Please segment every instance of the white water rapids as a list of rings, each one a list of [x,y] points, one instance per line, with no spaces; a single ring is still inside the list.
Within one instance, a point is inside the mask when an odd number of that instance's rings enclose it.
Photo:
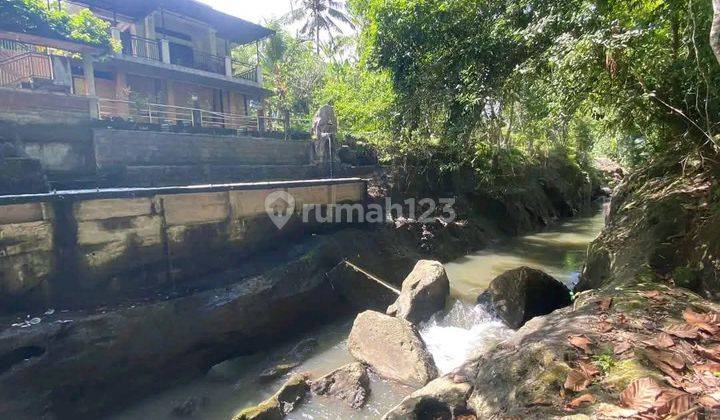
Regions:
[[[506,339],[512,331],[501,321],[494,316],[482,305],[471,305],[457,299],[446,313],[434,316],[427,324],[422,326],[420,333],[434,359],[440,375],[447,373],[460,366],[473,355],[484,351],[493,345]]]

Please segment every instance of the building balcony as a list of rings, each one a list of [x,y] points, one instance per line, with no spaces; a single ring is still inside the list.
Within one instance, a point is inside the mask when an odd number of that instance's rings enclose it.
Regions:
[[[206,52],[188,48],[182,49],[178,52],[174,52],[167,40],[155,40],[137,36],[122,36],[114,31],[113,36],[122,42],[122,55],[137,58],[148,60],[159,63],[169,64],[206,72],[251,82],[258,85],[262,84],[261,76],[257,65],[245,63],[235,60],[228,56],[221,57]]]

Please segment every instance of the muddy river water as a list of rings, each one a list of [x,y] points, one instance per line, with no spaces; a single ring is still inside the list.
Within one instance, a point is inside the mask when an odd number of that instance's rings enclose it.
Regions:
[[[446,311],[422,326],[421,333],[432,354],[441,373],[445,373],[462,364],[470,355],[507,337],[510,331],[482,307],[473,303],[493,278],[507,270],[525,265],[541,269],[571,287],[576,281],[585,255],[586,245],[597,236],[603,225],[603,216],[598,212],[595,216],[575,218],[541,232],[502,241],[476,253],[461,258],[446,265],[451,284],[453,298]],[[192,382],[149,397],[112,417],[117,420],[179,418],[171,414],[174,408],[185,403],[185,408],[193,412],[189,418],[217,420],[230,420],[233,414],[245,407],[256,404],[273,394],[283,382],[283,378],[260,384],[257,377],[264,370],[280,361],[293,347],[293,343],[273,350],[268,354],[237,358],[217,365],[205,376]],[[288,419],[377,419],[414,390],[371,376],[371,394],[368,404],[361,410],[351,410],[335,400],[315,396],[289,415]],[[307,336],[317,340],[314,349],[295,371],[311,373],[314,378],[352,361],[346,347],[346,339],[351,327],[351,321],[346,320],[325,327]]]

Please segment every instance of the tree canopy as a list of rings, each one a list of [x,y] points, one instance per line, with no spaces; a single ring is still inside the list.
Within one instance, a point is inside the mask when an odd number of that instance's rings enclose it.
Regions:
[[[85,9],[76,14],[71,14],[64,10],[50,7],[45,0],[3,0],[0,4],[0,29],[13,32],[38,34],[51,38],[74,41],[110,50],[113,48],[109,30],[110,24],[92,14],[89,10]]]

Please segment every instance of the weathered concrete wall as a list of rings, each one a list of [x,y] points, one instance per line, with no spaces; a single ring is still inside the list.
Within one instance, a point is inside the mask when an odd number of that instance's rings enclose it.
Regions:
[[[66,193],[0,197],[0,300],[7,308],[53,303],[72,305],[112,300],[120,296],[138,295],[143,291],[167,290],[203,274],[225,270],[241,263],[243,257],[292,239],[295,235],[314,230],[317,226],[300,221],[303,204],[364,203],[366,186],[364,180],[350,179],[237,184],[219,186],[87,191]],[[265,199],[271,192],[284,190],[294,197],[293,218],[281,231],[273,225],[265,210]]]
[[[288,141],[213,135],[171,133],[133,130],[93,129],[93,123],[65,124],[58,123],[42,124],[20,124],[6,120],[0,113],[0,143],[10,143],[25,157],[38,160],[49,181],[57,189],[68,189],[104,187],[156,187],[199,184],[322,178],[325,174],[321,168],[310,164],[310,143],[306,141]]]
[[[96,172],[92,142],[92,131],[89,123],[81,124],[52,123],[38,124],[21,124],[5,121],[0,121],[0,142],[11,143],[23,156],[38,160],[49,178],[78,177],[87,176]]]
[[[289,141],[189,134],[158,132],[146,132],[115,130],[94,130],[94,138],[96,161],[99,168],[122,166],[173,166],[193,164],[268,165],[306,165],[310,163],[310,141]]]
[[[89,121],[91,116],[90,112],[91,102],[90,98],[43,92],[36,92],[22,89],[0,88],[0,114],[3,120],[21,123],[75,123],[85,121]]]

